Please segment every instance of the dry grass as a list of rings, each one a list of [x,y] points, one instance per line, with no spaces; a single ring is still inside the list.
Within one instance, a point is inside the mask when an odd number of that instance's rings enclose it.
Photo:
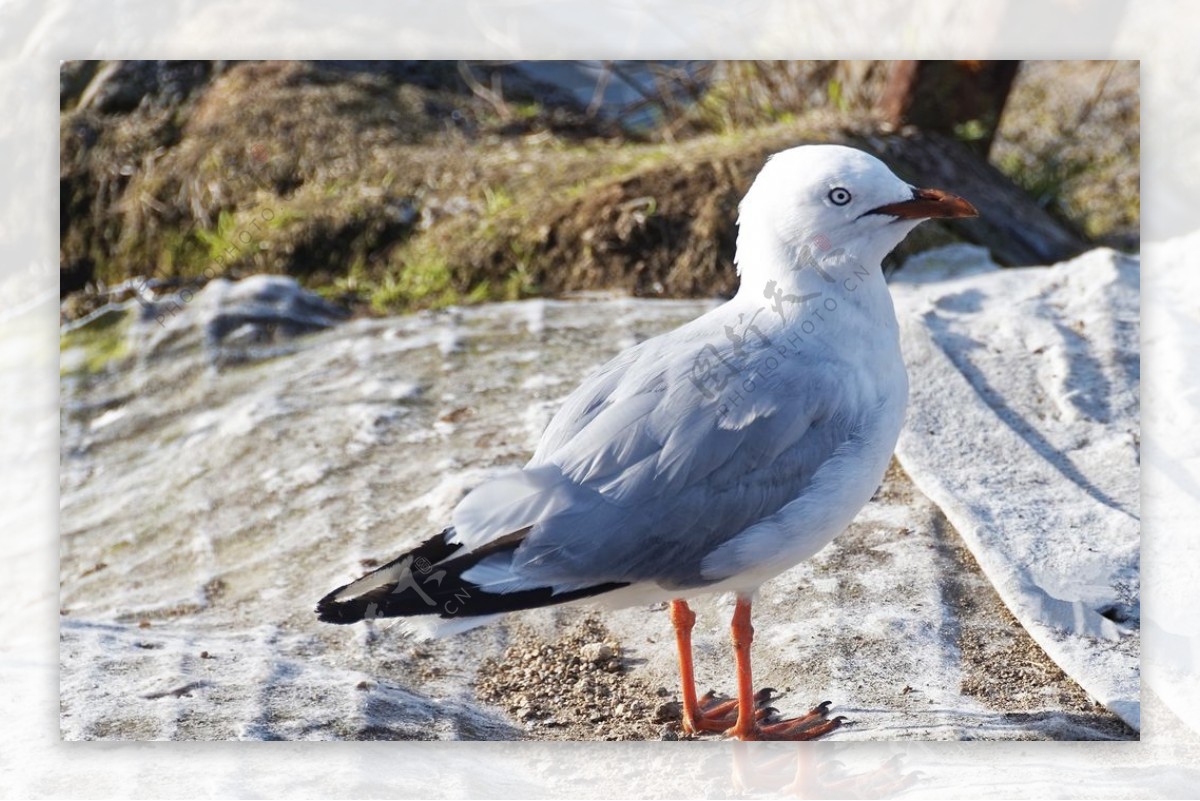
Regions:
[[[143,276],[178,282],[262,272],[294,274],[309,286],[365,309],[389,311],[592,288],[613,288],[648,295],[696,296],[730,291],[736,202],[769,151],[801,142],[839,140],[847,129],[868,130],[886,62],[715,62],[702,86],[665,75],[658,130],[631,139],[629,131],[518,97],[475,95],[451,73],[398,77],[296,62],[234,64],[176,103],[145,103],[117,114],[79,107],[62,113],[62,263],[64,292]],[[1137,65],[1120,64],[1097,93],[1104,65],[1030,64],[1018,80],[996,144],[996,162],[1058,212],[1104,241],[1137,245]]]
[[[1092,240],[1127,249],[1136,249],[1140,240],[1140,138],[1139,67],[1136,61],[1085,62],[1025,62],[1014,85],[991,152],[992,161],[1045,206],[1076,225]]]

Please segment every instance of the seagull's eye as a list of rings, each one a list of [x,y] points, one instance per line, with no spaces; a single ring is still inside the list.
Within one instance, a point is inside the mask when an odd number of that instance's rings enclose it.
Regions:
[[[838,187],[831,190],[828,195],[829,200],[834,204],[838,206],[843,206],[847,204],[851,201],[852,197],[851,193],[846,188]]]

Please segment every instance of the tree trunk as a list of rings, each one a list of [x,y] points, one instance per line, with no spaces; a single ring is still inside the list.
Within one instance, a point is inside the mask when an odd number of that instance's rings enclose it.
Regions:
[[[954,137],[964,142],[982,156],[987,157],[1008,95],[1020,65],[1020,61],[895,61],[892,65],[887,84],[880,102],[880,109],[886,122],[897,128],[908,125]]]
[[[988,247],[997,263],[1010,266],[1051,264],[1074,257],[1089,247],[1085,238],[1067,223],[1054,217],[1039,205],[1023,190],[966,144],[938,133],[923,131],[908,131],[897,134],[860,137],[849,142],[878,155],[903,178],[916,186],[942,189],[964,197],[979,209],[979,217],[944,222],[946,228],[970,241]],[[936,230],[937,224],[922,227]]]

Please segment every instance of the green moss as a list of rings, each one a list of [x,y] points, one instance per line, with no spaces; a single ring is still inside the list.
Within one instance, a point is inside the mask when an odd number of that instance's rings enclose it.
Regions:
[[[835,77],[828,81],[826,88],[826,94],[829,102],[832,106],[840,111],[845,112],[849,107],[848,101],[843,91],[843,83]]]
[[[974,142],[982,140],[987,137],[992,130],[987,121],[979,119],[973,119],[956,124],[953,129],[954,136],[961,141],[968,142]]]
[[[489,281],[485,279],[474,286],[466,296],[465,301],[472,304],[482,303],[493,299],[494,295]]]
[[[505,280],[501,297],[505,300],[515,300],[538,295],[538,286],[529,269],[523,265],[518,265],[509,272]]]
[[[543,110],[540,104],[531,100],[530,102],[517,102],[509,104],[509,110],[517,119],[524,120],[534,120],[543,115]]]
[[[453,287],[451,272],[445,255],[430,247],[428,242],[422,240],[412,247],[404,249],[398,259],[398,266],[388,271],[383,278],[370,292],[371,305],[377,312],[416,308],[441,308],[459,301],[460,296]]]
[[[95,374],[106,370],[109,366],[126,358],[129,354],[128,331],[132,315],[124,309],[110,309],[84,325],[63,333],[60,337],[60,373],[64,375],[82,373]],[[63,356],[74,350],[82,350],[82,359]]]
[[[159,251],[158,270],[163,276],[187,276],[200,274],[209,263],[208,248],[202,240],[192,231],[183,231],[174,228],[163,232]]]
[[[502,214],[513,207],[515,201],[513,196],[509,190],[501,185],[497,187],[484,187],[485,213],[489,218]]]
[[[226,257],[226,253],[237,252],[243,243],[238,241],[238,236],[241,231],[233,214],[223,210],[219,214],[215,228],[209,230],[199,229],[195,231],[195,236],[206,249],[206,256],[212,262]],[[254,238],[247,230],[247,237]]]

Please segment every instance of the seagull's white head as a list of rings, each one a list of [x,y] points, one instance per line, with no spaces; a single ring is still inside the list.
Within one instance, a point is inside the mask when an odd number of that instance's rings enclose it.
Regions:
[[[874,268],[918,223],[931,218],[971,217],[977,214],[971,203],[941,190],[915,188],[896,176],[882,161],[862,151],[841,145],[804,145],[771,156],[740,205],[736,263],[743,283],[771,280],[795,270],[798,262],[819,253],[843,252],[858,263]]]

